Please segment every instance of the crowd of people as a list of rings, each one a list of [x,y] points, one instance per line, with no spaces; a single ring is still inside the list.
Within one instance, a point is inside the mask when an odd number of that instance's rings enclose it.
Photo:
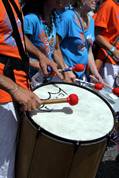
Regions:
[[[59,80],[67,82],[75,82],[76,78],[90,80],[90,74],[94,76],[98,81],[104,84],[106,83],[112,87],[115,87],[115,78],[119,76],[119,2],[116,0],[105,0],[101,1],[97,0],[46,0],[42,1],[38,0],[24,0],[20,2],[17,0],[0,0],[0,6],[2,10],[0,12],[0,178],[15,178],[15,156],[17,131],[20,119],[19,114],[19,106],[22,111],[30,111],[38,108],[41,104],[40,98],[34,94],[31,88],[32,79],[38,72],[41,79],[40,83],[47,82],[49,78],[53,79],[55,75],[57,81]],[[85,69],[81,72],[74,72],[70,71],[62,73],[58,70],[75,66],[77,64],[83,64]],[[51,74],[53,70],[54,76]]]

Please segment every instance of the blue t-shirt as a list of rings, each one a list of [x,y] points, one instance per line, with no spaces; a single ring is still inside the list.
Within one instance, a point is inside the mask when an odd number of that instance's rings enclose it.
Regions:
[[[84,30],[82,28],[80,24],[78,16],[74,9],[70,10],[71,9],[64,9],[66,10],[58,11],[55,13],[56,21],[55,20],[57,33],[61,38],[62,39],[61,46],[61,50],[66,64],[71,67],[79,63],[82,64],[84,64],[86,68],[86,66],[88,62],[88,52],[89,46],[93,44],[94,38],[94,22],[91,16],[88,16],[89,22],[88,28]],[[81,77],[84,73],[85,72],[77,72],[78,77]],[[85,32],[85,37],[84,35]]]
[[[53,25],[51,33],[48,36],[46,32],[47,26],[46,28],[45,22],[44,24],[42,20],[38,15],[31,13],[29,14],[27,14],[24,18],[24,30],[26,35],[30,35],[30,39],[33,44],[37,47],[39,48],[40,46],[44,48],[47,56],[48,56],[49,59],[52,59],[53,57],[53,55],[56,43],[56,29],[54,23],[51,25]]]

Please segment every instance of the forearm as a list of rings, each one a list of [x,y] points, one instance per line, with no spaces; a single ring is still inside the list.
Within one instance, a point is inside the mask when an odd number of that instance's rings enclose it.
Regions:
[[[36,58],[36,60],[32,60],[30,57],[29,64],[30,66],[38,69],[40,68],[39,62]]]
[[[0,89],[2,89],[8,92],[12,96],[13,100],[17,101],[22,107],[23,111],[29,111],[33,110],[37,108],[41,105],[41,101],[40,98],[29,90],[23,88],[19,86],[13,81],[9,78],[5,76],[0,74]]]
[[[57,34],[56,39],[56,44],[54,54],[54,59],[56,62],[60,67],[61,69],[62,67],[62,69],[66,67],[66,65],[64,61],[62,53],[60,47],[61,39]]]
[[[62,54],[60,49],[58,47],[56,50],[55,48],[54,55],[54,60],[57,64],[59,68],[64,69],[66,66],[64,62]]]
[[[5,76],[0,74],[0,88],[6,91],[12,95],[15,90],[17,90],[18,86],[16,83],[9,78]]]
[[[97,35],[96,38],[97,43],[102,47],[107,50],[109,50],[114,46],[106,40],[102,35]]]
[[[94,62],[94,57],[92,52],[92,48],[90,46],[88,58],[88,63],[90,70],[92,74],[97,75],[98,73],[98,72],[95,61]]]
[[[96,39],[99,44],[105,49],[107,50],[109,54],[115,61],[119,61],[119,51],[116,47],[116,44],[118,40],[118,38],[116,39],[115,40],[112,44],[107,41],[102,35],[97,35]]]
[[[35,56],[38,60],[42,59],[45,55],[44,53],[46,52],[43,52],[43,49],[40,49],[34,46],[30,40],[29,40],[27,36],[25,36],[26,48],[28,52]]]
[[[54,54],[56,63],[57,63],[60,69],[68,68],[68,67],[64,62],[62,54],[60,49],[59,48],[55,50]],[[76,78],[73,72],[71,71],[67,72],[65,72],[63,73],[64,79],[62,79],[66,82],[70,82],[68,83],[75,82],[75,78]]]

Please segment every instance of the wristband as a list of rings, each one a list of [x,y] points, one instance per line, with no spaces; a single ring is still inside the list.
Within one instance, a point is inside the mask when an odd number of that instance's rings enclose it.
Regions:
[[[108,51],[113,52],[114,52],[116,48],[117,47],[112,46],[112,48]]]

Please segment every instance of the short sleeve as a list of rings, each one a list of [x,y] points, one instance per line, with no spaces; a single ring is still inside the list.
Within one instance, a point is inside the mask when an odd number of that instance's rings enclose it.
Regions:
[[[74,12],[72,11],[74,10],[66,10],[65,12],[59,15],[56,19],[56,29],[57,33],[62,39],[62,40],[67,37],[73,37],[71,36],[75,37],[76,35],[76,38],[78,34],[79,36],[78,30],[77,32],[77,28],[79,28],[79,27],[76,22],[75,19],[76,16]]]
[[[68,28],[69,24],[68,26],[69,20],[68,22],[67,16],[65,19],[62,14],[59,15],[58,16],[57,14],[55,23],[56,25],[56,31],[59,36],[63,39],[67,36]]]
[[[109,20],[110,20],[111,8],[111,2],[109,1],[105,1],[100,7],[96,14],[94,20],[95,18],[95,26],[106,28],[107,28]]]
[[[24,17],[24,33],[28,35],[32,35],[33,33],[33,28],[32,23],[29,17],[31,16],[27,15]]]
[[[38,17],[34,14],[29,14],[25,16],[24,19],[24,30],[25,34],[29,35],[33,35],[38,27],[39,21]]]

